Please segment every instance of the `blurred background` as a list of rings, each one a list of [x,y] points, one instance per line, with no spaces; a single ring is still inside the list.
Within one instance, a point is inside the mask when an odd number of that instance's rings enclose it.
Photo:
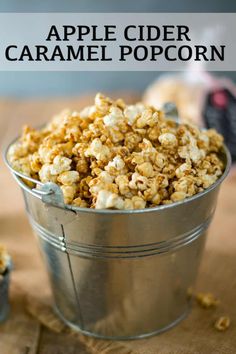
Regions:
[[[99,91],[107,92],[125,89],[129,91],[135,90],[141,92],[146,88],[153,79],[159,75],[157,65],[157,72],[55,72],[0,72],[0,96],[5,97],[37,97],[60,96],[75,96],[79,94],[86,94],[92,91],[96,92]],[[187,0],[171,1],[167,2],[162,0],[137,0],[133,1],[121,0],[117,1],[105,0],[93,1],[95,0],[72,0],[68,1],[62,0],[45,0],[39,1],[19,0],[0,0],[0,12],[236,12],[236,0],[197,0],[199,1]],[[236,73],[232,72],[228,72],[224,74],[236,81]],[[222,77],[223,73],[216,73]]]

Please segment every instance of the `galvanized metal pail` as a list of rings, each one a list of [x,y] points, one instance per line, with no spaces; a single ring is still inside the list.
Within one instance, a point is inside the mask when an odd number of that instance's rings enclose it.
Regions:
[[[43,184],[37,181],[37,188],[31,189],[23,182],[21,174],[10,169],[22,189],[29,219],[35,232],[48,269],[57,312],[68,325],[86,334],[104,338],[123,339],[146,337],[163,331],[173,326],[187,315],[191,300],[188,292],[194,285],[195,280],[206,237],[206,233],[214,213],[219,187],[229,171],[230,156],[226,147],[221,157],[225,160],[225,172],[214,185],[203,192],[180,202],[148,209],[127,211],[107,210],[97,210],[74,207],[64,204],[60,188],[52,183]]]

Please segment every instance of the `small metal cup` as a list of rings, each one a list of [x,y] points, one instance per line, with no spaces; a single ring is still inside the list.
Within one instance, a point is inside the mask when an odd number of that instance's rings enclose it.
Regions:
[[[188,312],[191,300],[189,293],[194,284],[206,237],[207,230],[214,213],[220,185],[228,173],[230,166],[230,154],[225,146],[222,157],[225,163],[225,171],[217,181],[205,191],[179,202],[141,210],[98,210],[74,207],[64,204],[60,188],[52,183],[43,184],[34,180],[38,188],[30,189],[20,177],[32,180],[9,167],[22,190],[29,219],[36,235],[47,266],[55,302],[55,310],[68,325],[85,334],[103,338],[121,339],[142,338],[167,330],[184,318]]]

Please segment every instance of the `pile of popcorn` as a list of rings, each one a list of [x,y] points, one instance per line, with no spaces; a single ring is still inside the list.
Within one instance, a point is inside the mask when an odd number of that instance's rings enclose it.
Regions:
[[[218,156],[222,149],[223,139],[215,130],[201,131],[195,126],[186,124],[178,124],[172,120],[166,119],[161,111],[143,104],[126,105],[122,99],[114,101],[98,93],[95,98],[94,105],[87,107],[80,112],[66,110],[57,116],[41,131],[25,126],[21,138],[10,148],[8,158],[13,168],[22,173],[44,183],[53,182],[60,186],[64,196],[65,203],[80,207],[103,209],[142,209],[179,201],[202,191],[212,185],[221,175],[224,169],[224,165]]]

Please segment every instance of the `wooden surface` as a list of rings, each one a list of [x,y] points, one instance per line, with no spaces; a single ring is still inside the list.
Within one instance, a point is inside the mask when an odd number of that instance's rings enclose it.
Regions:
[[[236,176],[232,174],[222,186],[215,218],[211,227],[198,280],[198,289],[202,291],[211,291],[220,297],[222,303],[220,308],[213,313],[195,308],[189,317],[177,328],[158,337],[144,341],[124,342],[125,353],[203,353],[236,354],[236,276]],[[0,326],[0,354],[81,354],[90,353],[89,349],[79,341],[64,334],[57,334],[50,331],[27,313],[25,307],[25,293],[44,297],[49,295],[48,281],[43,263],[38,250],[36,241],[33,236],[25,214],[22,196],[18,187],[1,160],[0,173],[0,189],[1,193],[0,214],[0,243],[6,244],[13,259],[14,267],[12,274],[10,294],[11,302],[11,311],[9,319]],[[0,129],[1,149],[14,136],[23,123],[41,124],[61,109],[68,107],[76,109],[92,100],[85,98],[78,101],[77,99],[67,100],[60,99],[52,101],[20,101],[0,100]],[[227,314],[231,317],[232,325],[226,333],[218,333],[213,329],[212,322],[217,315]],[[112,345],[111,351],[94,350],[93,353],[124,353],[121,349],[116,350]],[[178,340],[182,343],[181,350],[174,350],[180,348]],[[202,346],[206,347],[206,351],[202,350]],[[194,331],[191,329],[194,323]],[[216,351],[210,348],[218,348]]]

